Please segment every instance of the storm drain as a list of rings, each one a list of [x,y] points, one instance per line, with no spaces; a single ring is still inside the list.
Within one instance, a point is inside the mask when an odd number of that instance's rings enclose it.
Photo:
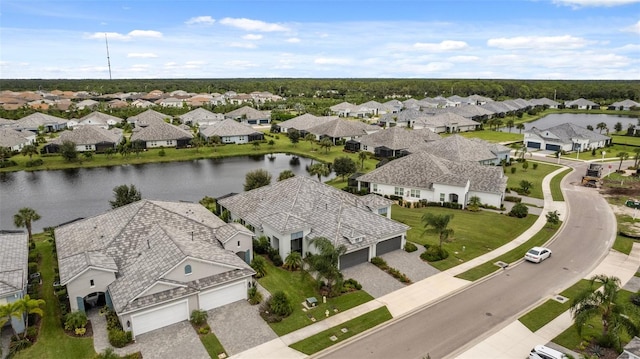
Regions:
[[[570,299],[568,298],[560,295],[557,295],[553,296],[553,299],[562,304],[568,301]]]
[[[495,262],[494,265],[499,266],[497,267],[503,268],[503,269],[508,267],[509,265],[508,263],[501,261],[497,261],[499,262]]]

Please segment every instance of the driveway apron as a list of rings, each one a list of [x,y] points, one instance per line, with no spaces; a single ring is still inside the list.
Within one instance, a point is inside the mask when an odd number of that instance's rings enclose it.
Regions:
[[[401,250],[396,250],[382,255],[381,258],[383,258],[389,266],[394,268],[407,275],[412,282],[416,282],[436,274],[440,272],[439,271],[418,257],[426,249],[421,245],[417,244],[418,250],[411,253]]]
[[[404,287],[406,286],[388,274],[369,262],[350,267],[342,270],[345,280],[351,278],[355,279],[362,285],[362,289],[375,298],[378,298],[382,296]]]

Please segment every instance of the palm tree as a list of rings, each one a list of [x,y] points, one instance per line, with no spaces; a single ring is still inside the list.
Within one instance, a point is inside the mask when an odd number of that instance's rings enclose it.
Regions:
[[[25,329],[23,338],[26,338],[27,331],[28,325],[29,314],[36,314],[42,317],[44,313],[41,307],[46,303],[43,299],[31,299],[28,294],[22,298],[15,302],[21,313],[24,319]]]
[[[482,204],[480,197],[476,196],[472,196],[469,200],[468,205],[467,203],[467,208],[472,211],[478,211],[480,207]]]
[[[616,155],[620,160],[620,162],[618,170],[619,172],[621,169],[622,163],[623,161],[628,159],[630,153],[622,151],[624,152],[620,152]]]
[[[32,160],[32,156],[35,155],[39,154],[39,152],[36,146],[32,144],[28,144],[30,145],[26,145],[22,148],[21,152],[23,156],[29,156],[29,160]]]
[[[507,119],[506,125],[510,133],[511,133],[511,130],[514,126],[514,121],[513,119],[509,119],[508,121]]]
[[[310,133],[308,133],[304,136],[304,140],[309,141],[307,142],[311,143],[311,150],[313,150],[313,142],[314,142],[316,138],[314,134]]]
[[[596,275],[590,279],[590,287],[586,288],[575,297],[571,304],[570,311],[574,319],[574,323],[579,334],[581,334],[582,329],[593,317],[600,317],[603,326],[602,331],[602,336],[605,337],[611,334],[617,336],[620,330],[624,329],[632,336],[636,334],[638,329],[634,323],[630,320],[627,314],[633,311],[639,311],[630,303],[622,302],[618,297],[620,286],[620,279],[614,276]],[[595,284],[603,287],[595,291]]]
[[[601,122],[596,125],[596,129],[598,129],[601,134],[603,130],[607,129],[607,124],[605,122]]]
[[[633,156],[634,162],[634,166],[637,170],[638,164],[640,161],[640,148],[634,148],[633,152],[635,153],[634,158]]]
[[[283,266],[286,270],[294,271],[300,268],[302,264],[302,258],[300,253],[295,251],[293,251],[288,254],[285,259]]]
[[[523,129],[525,129],[525,125],[522,123],[520,123],[515,126],[519,131],[521,135]]]
[[[342,275],[338,267],[339,259],[347,250],[346,246],[340,245],[336,247],[329,239],[322,237],[317,237],[310,240],[310,244],[315,246],[317,250],[317,254],[313,254],[306,257],[305,260],[309,267],[310,271],[317,273],[317,280],[324,279],[325,282],[331,294],[335,294],[333,290],[335,285],[339,283],[342,279]]]
[[[532,155],[529,151],[528,153],[528,149],[525,143],[521,143],[523,144],[517,149],[516,148],[515,156],[520,159],[523,160],[524,160],[526,155],[529,154],[530,157],[532,157]]]
[[[12,317],[21,320],[23,319],[22,312],[16,303],[18,302],[13,302],[2,306],[0,306],[0,328],[4,327],[4,326]]]
[[[453,214],[443,215],[438,215],[426,212],[422,217],[422,221],[426,232],[428,227],[433,227],[433,228],[439,236],[439,248],[442,252],[442,246],[443,242],[447,240],[450,236],[454,234],[454,230],[452,228],[448,228],[449,222],[453,218]]]
[[[326,148],[325,149],[327,153],[328,153],[333,144],[330,138],[326,137],[320,141],[320,147]]]
[[[317,163],[310,165],[308,168],[308,173],[313,176],[314,175],[318,176],[318,181],[321,181],[321,176],[327,177],[331,172],[329,168],[323,163]]]
[[[364,162],[367,158],[368,157],[366,152],[362,151],[361,150],[358,154],[358,158],[360,159],[361,163],[361,169],[364,169]]]
[[[32,222],[39,220],[41,217],[36,211],[30,208],[26,207],[20,209],[17,214],[14,215],[14,222],[15,226],[20,228],[25,227],[27,230],[30,243],[32,239]]]

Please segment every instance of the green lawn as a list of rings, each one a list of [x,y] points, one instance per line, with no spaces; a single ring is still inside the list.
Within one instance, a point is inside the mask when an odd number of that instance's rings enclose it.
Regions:
[[[39,266],[42,278],[41,298],[45,300],[44,315],[40,332],[37,342],[31,347],[18,353],[15,357],[17,359],[31,359],[35,358],[42,359],[50,358],[53,359],[62,358],[77,359],[92,358],[97,354],[94,350],[92,338],[79,338],[71,337],[65,334],[60,324],[60,316],[58,303],[53,291],[54,272],[55,260],[51,252],[52,244],[45,240],[46,236],[42,233],[34,235],[36,242],[36,250],[41,254],[42,258],[41,265]]]
[[[514,187],[519,189],[521,180],[526,180],[532,183],[531,193],[527,196],[535,198],[543,199],[542,182],[545,176],[560,168],[556,165],[528,160],[529,166],[526,172],[522,167],[522,163],[513,162],[512,166],[505,167],[505,174],[508,178],[507,186],[510,188]],[[533,163],[537,163],[538,165],[537,169],[533,170]],[[516,168],[516,172],[511,174],[511,168]]]
[[[595,151],[595,155],[590,151],[581,152],[578,154],[574,152],[567,153],[561,157],[568,159],[591,160],[603,160],[602,151],[606,152],[605,153],[604,160],[605,160],[605,164],[610,163],[614,165],[614,169],[618,168],[619,161],[611,160],[618,157],[619,152],[627,152],[629,155],[629,159],[633,159],[634,154],[635,156],[634,149],[638,149],[638,145],[625,144],[621,143],[615,143],[611,146],[603,149],[599,149]],[[635,140],[629,140],[630,143],[634,141],[639,141],[634,137],[629,137]]]
[[[393,318],[386,307],[382,307],[355,318],[332,328],[326,330],[303,340],[290,345],[290,347],[308,355],[311,355],[358,334],[374,327]],[[333,342],[329,337],[334,336],[338,339]],[[348,332],[342,332],[342,328],[346,328]]]
[[[618,234],[612,248],[622,253],[629,255],[632,249],[633,243],[635,242],[634,239]]]
[[[491,142],[504,142],[523,141],[524,135],[514,128],[511,133],[507,132],[496,131],[490,130],[483,130],[466,132],[456,133],[462,136],[468,138],[477,138]]]
[[[571,169],[567,169],[553,177],[550,183],[550,187],[553,201],[564,201],[564,197],[562,193],[560,184],[561,184],[562,179],[572,171]]]
[[[438,235],[431,230],[425,231],[421,219],[424,213],[453,214],[453,218],[450,223],[450,228],[454,229],[453,240],[443,245],[450,255],[446,260],[429,263],[440,270],[445,270],[484,254],[493,250],[516,238],[536,221],[537,216],[529,214],[526,218],[520,219],[489,211],[483,211],[475,212],[434,207],[428,207],[413,209],[393,205],[391,213],[393,219],[406,224],[411,227],[407,235],[407,240],[419,244],[438,244]]]
[[[294,310],[292,314],[278,323],[270,323],[271,328],[280,336],[314,323],[307,315],[313,316],[318,322],[326,318],[324,314],[327,309],[332,313],[335,307],[340,312],[357,306],[373,299],[369,294],[363,291],[358,291],[347,293],[335,298],[327,298],[327,304],[323,303],[315,282],[312,278],[300,271],[292,272],[274,266],[268,260],[267,274],[266,276],[258,280],[260,284],[270,292],[273,293],[278,290],[283,290],[287,295],[293,304]],[[307,312],[302,311],[303,308],[302,303],[309,297],[315,297],[319,300],[317,307]]]
[[[640,146],[640,137],[613,134],[609,136],[612,138],[612,142],[615,144],[619,145],[623,145]]]
[[[211,332],[205,335],[200,336],[200,340],[207,351],[211,358],[218,358],[218,355],[222,353],[226,353],[226,352],[222,345],[219,341],[215,334]]]
[[[556,233],[560,226],[554,228],[550,227],[545,227],[535,235],[531,239],[510,251],[488,262],[484,263],[456,276],[456,277],[467,280],[474,281],[492,273],[500,269],[494,263],[501,261],[507,263],[511,263],[523,258],[524,254],[533,246],[540,246],[544,244]]]
[[[590,286],[590,281],[583,279],[559,294],[570,299],[564,303],[561,303],[552,299],[547,300],[546,302],[519,318],[520,322],[533,332],[538,330],[569,309],[572,300],[576,295]]]

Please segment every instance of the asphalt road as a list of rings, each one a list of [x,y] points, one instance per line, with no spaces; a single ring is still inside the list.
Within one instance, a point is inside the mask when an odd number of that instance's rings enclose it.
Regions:
[[[565,190],[565,200],[569,205],[569,214],[565,224],[550,247],[554,253],[551,258],[539,264],[525,262],[515,265],[452,296],[443,301],[422,309],[382,327],[359,339],[346,342],[321,355],[332,358],[426,358],[428,354],[433,359],[442,358],[458,354],[505,326],[548,296],[562,290],[589,274],[606,254],[614,238],[616,225],[615,218],[609,206],[596,190],[577,185],[586,168],[586,164],[577,164],[578,170],[569,175],[563,186]]]

